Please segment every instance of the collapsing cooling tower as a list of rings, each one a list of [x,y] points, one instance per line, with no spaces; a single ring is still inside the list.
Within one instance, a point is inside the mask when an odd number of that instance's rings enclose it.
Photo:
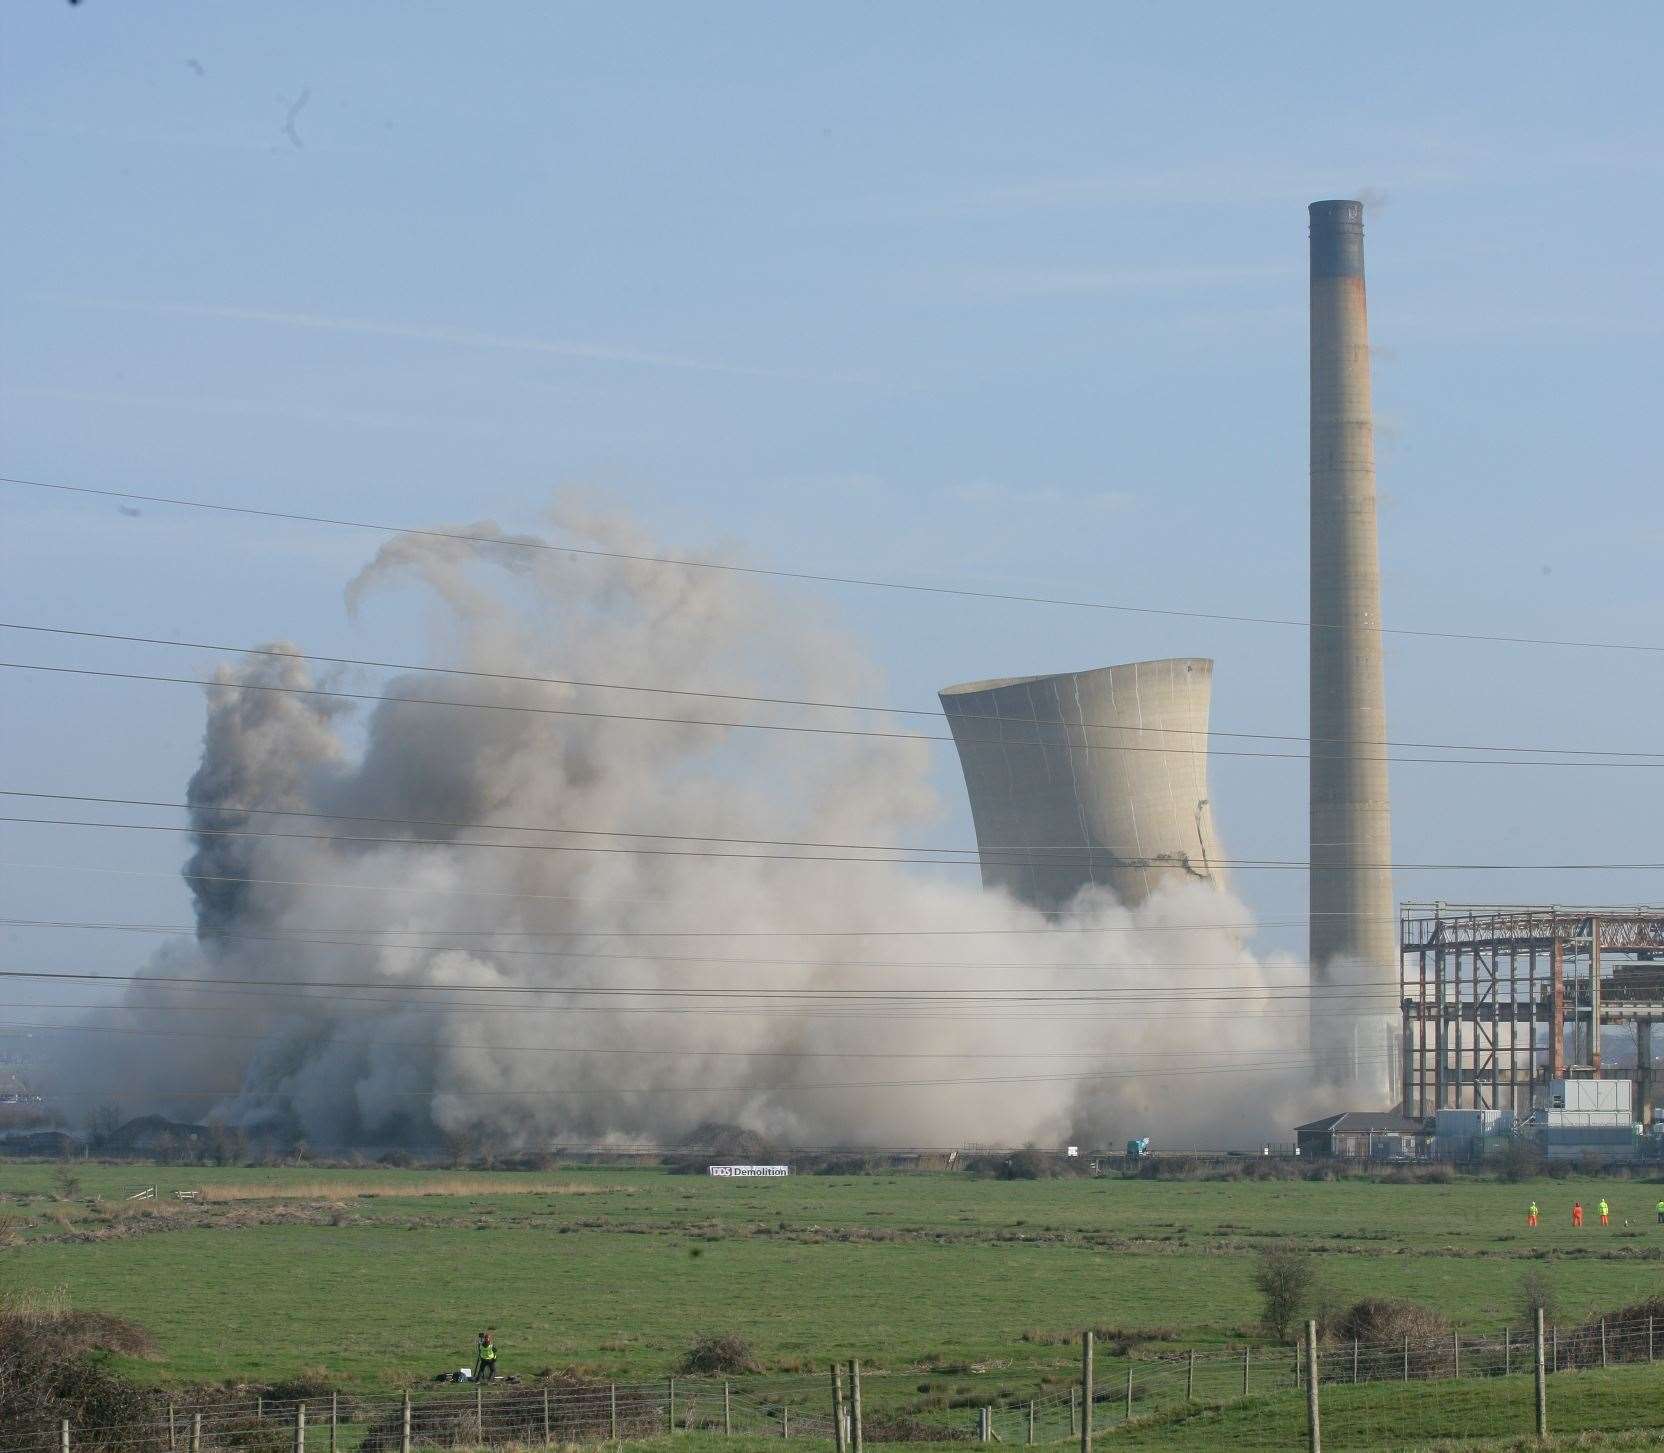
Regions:
[[[1086,884],[1103,884],[1125,903],[1136,904],[1165,882],[1222,883],[1207,784],[1207,739],[1212,661],[1172,658],[1063,674],[977,682],[946,688],[939,693],[965,773],[985,887],[1006,889],[1020,900],[1047,911],[1057,910]]]
[[[1339,199],[1310,205],[1310,955],[1314,987],[1312,1037],[1321,1077],[1347,1078],[1352,1024],[1326,1003],[1325,989],[1345,993],[1367,986],[1390,998],[1397,984],[1398,942],[1393,896],[1376,498],[1361,202]]]

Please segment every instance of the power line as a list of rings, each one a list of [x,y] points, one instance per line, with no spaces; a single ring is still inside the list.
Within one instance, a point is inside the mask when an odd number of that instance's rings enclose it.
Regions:
[[[1122,925],[1104,928],[1057,925],[1003,928],[817,929],[745,930],[631,930],[579,929],[547,931],[547,936],[600,937],[825,937],[954,936],[992,934],[1112,934],[1214,930],[1251,930],[1302,926],[1315,916],[1367,917],[1371,915],[1343,910],[1331,910],[1316,914],[1296,914],[1244,923]],[[0,867],[58,872],[78,872],[202,882],[416,895],[426,898],[482,898],[521,902],[593,903],[594,894],[540,894],[342,882],[331,880],[283,879],[249,875],[207,874],[185,870],[165,872],[118,868],[78,863],[34,863],[0,859]],[[685,899],[674,895],[614,897],[607,895],[605,903],[685,903]]]
[[[663,856],[713,860],[979,867],[977,858],[864,857],[805,854],[744,853],[605,846],[590,844],[498,843],[474,840],[303,833],[0,816],[0,823],[6,823],[248,839],[271,839],[350,843],[402,847],[474,848],[516,851]],[[1664,862],[1438,862],[1434,863],[1362,863],[1349,866],[1368,871],[1656,871],[1664,868]],[[1305,860],[1244,859],[1210,858],[1210,866],[1247,870],[1306,870],[1312,865]],[[1036,861],[1014,860],[1015,866],[1075,866],[1060,850],[1044,849],[1045,856]],[[1116,858],[1117,864],[1152,867],[1181,867],[1171,858]]]
[[[731,845],[814,848],[884,852],[924,852],[973,855],[985,851],[1064,851],[1117,857],[1113,849],[1094,844],[1040,845],[1016,845],[983,849],[933,845],[879,845],[860,843],[718,836],[705,834],[654,832],[415,818],[399,818],[348,812],[339,813],[244,804],[219,805],[0,788],[0,796],[45,800],[142,807],[237,816],[267,815],[330,821],[370,823],[379,825],[641,839],[657,841],[713,843]]]
[[[1248,969],[1265,973],[1271,966],[1248,962],[1188,964],[1163,961],[1149,964],[1000,962],[909,960],[814,960],[801,956],[750,958],[727,955],[671,955],[652,953],[604,953],[564,950],[536,950],[492,947],[485,951],[495,956],[592,962],[671,963],[750,967],[822,969],[873,969],[990,970],[1044,972],[1162,973]],[[33,930],[71,930],[173,935],[193,933],[200,939],[354,948],[363,950],[426,953],[450,951],[466,945],[390,943],[317,936],[329,932],[381,933],[385,930],[321,930],[307,934],[255,933],[185,924],[151,924],[0,917],[0,927]],[[1309,973],[1303,964],[1287,966],[1303,978]]]
[[[1348,629],[1344,624],[1155,607],[1048,596],[977,590],[862,577],[827,574],[650,555],[438,529],[410,527],[199,500],[1,476],[0,484],[89,496],[132,501],[390,534],[443,539],[492,546],[757,577],[941,596],[1175,618],[1327,630]],[[1664,654],[1662,645],[1540,638],[1472,632],[1440,631],[1383,626],[1380,633],[1415,638]]]
[[[251,981],[203,981],[195,983],[161,983],[171,996],[192,995],[226,1000],[289,1001],[307,1005],[358,1004],[380,1006],[376,1011],[355,1012],[355,1017],[380,1016],[385,1009],[439,1011],[455,1014],[511,1013],[520,1016],[580,1014],[672,1016],[683,1018],[779,1019],[795,1026],[810,1022],[903,1021],[935,1025],[969,1023],[1112,1023],[1173,1022],[1172,1005],[1165,1004],[1153,1013],[1138,1013],[1136,1004],[1119,1006],[1111,1013],[1087,1013],[1076,1007],[1066,1012],[1020,1012],[1007,1004],[989,1012],[954,1010],[938,1005],[922,1012],[894,1004],[870,1010],[853,1003],[834,1008],[823,1005],[795,1005],[788,1009],[620,1003],[547,1005],[521,998],[510,1003],[417,998],[425,985],[376,985],[384,992],[368,994],[313,990],[301,993],[291,980],[291,988],[236,988]],[[1304,1022],[1312,1018],[1356,1018],[1366,1010],[1352,1008],[1328,1009],[1305,1006],[1285,1012],[1263,1007],[1252,1010],[1254,1022]],[[124,1013],[248,1013],[246,1008],[180,1004],[130,1003],[81,1006],[90,1011],[118,1008]],[[79,990],[109,983],[141,986],[161,982],[148,975],[81,974],[61,984],[65,990]],[[1215,1011],[1186,1006],[1182,1023],[1224,1019],[1240,1022],[1245,1012],[1238,1006]],[[64,979],[49,971],[0,971],[0,977]],[[1314,998],[1319,1002],[1331,997],[1320,992]],[[51,1008],[52,1004],[32,1004],[26,1007]],[[346,1017],[334,1010],[331,1017]]]
[[[0,822],[131,831],[166,832],[204,838],[278,839],[366,844],[400,847],[476,848],[561,853],[586,853],[742,861],[883,864],[979,867],[976,856],[941,858],[890,856],[858,856],[803,853],[738,853],[703,849],[693,850],[607,846],[594,844],[497,843],[468,839],[401,837],[355,834],[321,834],[214,828],[190,825],[140,824],[0,816]],[[1136,866],[1163,866],[1163,860],[1122,858],[1115,861]],[[1073,860],[1056,855],[1045,860],[1051,866],[1073,866]],[[871,852],[904,852],[908,849],[873,848]],[[949,852],[975,853],[970,849],[945,849]],[[1230,860],[1211,860],[1219,866],[1230,865]],[[1017,859],[1014,865],[1027,865],[1027,860]],[[1090,852],[1077,847],[1076,853]]]
[[[401,1098],[497,1099],[617,1098],[626,1093],[633,1099],[646,1095],[716,1094],[781,1095],[809,1091],[843,1092],[874,1089],[959,1087],[1012,1084],[1112,1082],[1203,1076],[1242,1076],[1259,1072],[1283,1076],[1294,1070],[1320,1068],[1317,1060],[1285,1059],[1250,1065],[1186,1067],[1160,1070],[954,1077],[912,1080],[744,1083],[731,1085],[631,1086],[627,1092],[618,1087],[538,1089],[466,1090],[432,1087],[425,1089],[389,1089],[384,1093]],[[272,1098],[288,1099],[291,1090],[256,1090],[240,1086],[214,1090],[183,1090],[147,1088],[140,1093],[152,1100]],[[107,1089],[97,1091],[54,1093],[53,1099],[105,1099],[124,1093]],[[1382,1052],[1359,1054],[1359,1060],[1379,1061],[1388,1058]]]
[[[977,855],[985,863],[993,853],[1017,854],[1004,865],[1030,866],[1034,860],[1025,855],[1042,852],[1045,865],[1069,864],[1080,858],[1102,858],[1113,864],[1135,860],[1117,847],[1092,843],[980,845],[972,848],[925,844],[894,844],[716,836],[712,835],[398,817],[287,808],[241,803],[211,804],[0,788],[0,796],[106,805],[121,805],[241,817],[260,815],[395,826],[644,839],[654,841],[713,843],[722,845],[829,849],[891,854],[924,852],[957,855]],[[1347,845],[1338,841],[1318,845],[1330,847]],[[403,840],[391,837],[377,840],[396,842]]]
[[[768,1003],[831,1005],[870,1003],[908,1007],[988,1003],[1002,1005],[1167,1002],[1242,1002],[1316,999],[1326,1002],[1398,998],[1397,990],[1275,986],[1256,989],[1230,985],[1156,986],[1132,989],[1050,990],[1033,988],[851,988],[826,986],[807,988],[725,986],[700,988],[580,984],[478,985],[425,982],[397,986],[402,994],[423,993],[452,995],[569,996],[592,999],[751,1000]],[[223,986],[296,988],[295,979],[161,974],[102,974],[83,971],[0,969],[0,978],[62,982],[141,983],[146,985]],[[307,986],[333,990],[386,990],[386,982],[314,979],[304,981]],[[449,1001],[467,1007],[466,999]]]
[[[780,1059],[791,1060],[917,1060],[1102,1058],[1169,1060],[1175,1050],[1069,1049],[1048,1047],[1030,1051],[1003,1051],[974,1048],[960,1051],[786,1050],[734,1050],[688,1046],[683,1050],[688,1058]],[[501,1054],[609,1056],[663,1059],[667,1053],[662,1047],[596,1046],[506,1045],[490,1041],[410,1040],[352,1039],[353,1048],[432,1050],[478,1050]],[[174,1039],[205,1039],[230,1042],[270,1043],[274,1034],[229,1034],[221,1031],[159,1030],[86,1024],[22,1023],[0,1024],[0,1032],[40,1031]],[[1264,1054],[1263,1048],[1237,1049],[1208,1047],[1209,1058]],[[43,1008],[39,1005],[0,1005],[4,1007]],[[220,1010],[200,1012],[243,1012]]]
[[[433,674],[513,683],[648,694],[820,710],[993,722],[1005,725],[1043,724],[983,713],[956,712],[951,715],[938,708],[915,708],[631,684],[338,656],[0,621],[0,629],[60,636],[413,673]],[[1664,753],[1636,750],[1489,745],[1392,739],[1370,744],[1386,748],[1480,752],[1510,752],[1562,756],[1664,758]],[[1340,739],[1285,733],[1250,732],[1084,721],[1066,724],[1094,731],[1317,744]],[[933,736],[918,736],[922,740],[952,740]]]
[[[907,742],[954,742],[952,734],[887,731],[873,729],[662,716],[523,704],[469,701],[229,680],[205,681],[197,678],[0,660],[0,669],[171,685],[344,700],[581,719],[771,732],[820,737],[849,737]],[[1398,764],[1598,768],[1664,768],[1662,761],[1546,760],[1531,758],[1396,756],[1387,754],[1282,752],[1081,742],[1069,745],[1070,750],[1188,755],[1286,761],[1331,760],[1380,761]],[[1030,745],[989,737],[984,745]],[[1503,751],[1509,748],[1461,747],[1466,751]],[[1643,755],[1612,752],[1600,756]],[[1546,754],[1550,749],[1522,749]],[[1036,738],[1033,746],[1046,746]]]

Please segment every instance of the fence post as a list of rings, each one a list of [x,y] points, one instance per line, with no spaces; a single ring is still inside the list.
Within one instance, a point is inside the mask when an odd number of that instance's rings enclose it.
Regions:
[[[1604,1316],[1600,1320],[1600,1343],[1601,1365],[1603,1371],[1607,1366],[1607,1349],[1606,1320]]]
[[[1190,1349],[1188,1357],[1186,1391],[1186,1402],[1194,1401],[1194,1389],[1196,1356],[1195,1349]]]
[[[980,1443],[987,1444],[990,1440],[991,1409],[985,1405],[979,1411],[978,1439]]]
[[[1307,1320],[1305,1338],[1308,1370],[1307,1381],[1307,1403],[1308,1445],[1311,1453],[1321,1453],[1321,1440],[1319,1394],[1319,1371],[1317,1359],[1317,1337],[1315,1320]]]
[[[838,1365],[835,1361],[830,1368],[833,1402],[833,1424],[835,1453],[845,1453],[845,1411],[842,1375]]]
[[[610,1440],[616,1444],[619,1436],[617,1394],[617,1387],[615,1382],[609,1384],[609,1428]]]
[[[1294,1369],[1294,1384],[1297,1388],[1303,1385],[1305,1380],[1303,1361],[1303,1347],[1301,1342],[1297,1339],[1295,1346]]]
[[[1459,1331],[1453,1329],[1453,1378],[1460,1379],[1460,1344]]]
[[[1408,1383],[1410,1374],[1410,1340],[1408,1334],[1403,1337],[1402,1360],[1402,1382]]]
[[[256,1410],[257,1420],[263,1420],[264,1410],[264,1402],[263,1395],[257,1395],[257,1408]]]
[[[1511,1374],[1511,1328],[1505,1328],[1504,1365],[1504,1376]]]
[[[732,1436],[731,1403],[731,1389],[729,1381],[725,1380],[723,1384],[723,1431],[725,1436]]]
[[[175,1415],[174,1405],[170,1402],[168,1408],[168,1439],[169,1453],[175,1453],[176,1446]]]
[[[201,1453],[201,1434],[202,1416],[200,1411],[192,1414],[192,1426],[190,1442],[191,1453]]]
[[[330,1453],[337,1453],[338,1398],[338,1393],[331,1393],[331,1402],[329,1444]]]
[[[1035,1404],[1033,1399],[1028,1401],[1027,1414],[1026,1443],[1033,1446],[1035,1440]]]
[[[485,1440],[483,1425],[483,1386],[477,1383],[475,1387],[476,1397],[476,1436],[482,1444]]]
[[[783,1403],[782,1408],[782,1439],[790,1440],[790,1410],[789,1403]]]
[[[1356,1385],[1359,1381],[1359,1340],[1355,1337],[1352,1341],[1352,1383]]]
[[[70,1424],[69,1419],[65,1418],[61,1422],[60,1434],[61,1438],[61,1453],[70,1453],[71,1443]]]
[[[1079,1394],[1080,1390],[1078,1384],[1070,1386],[1070,1431],[1071,1437],[1076,1436],[1079,1430]]]
[[[674,1435],[675,1427],[675,1398],[676,1390],[674,1377],[669,1377],[668,1382],[667,1417],[668,1432]]]
[[[546,1448],[551,1444],[550,1396],[546,1384],[542,1390],[542,1407],[544,1440]]]
[[[304,1403],[297,1403],[295,1410],[293,1448],[295,1453],[305,1453],[306,1407]]]
[[[1649,1314],[1647,1323],[1648,1333],[1647,1342],[1649,1363],[1653,1362],[1654,1358],[1654,1316]]]
[[[1133,1364],[1129,1353],[1127,1370],[1125,1394],[1125,1420],[1130,1422],[1133,1415]]]
[[[1094,1332],[1088,1328],[1082,1335],[1081,1414],[1079,1424],[1081,1453],[1091,1453],[1092,1425],[1094,1390],[1093,1385],[1094,1363]]]
[[[1242,1387],[1242,1393],[1245,1398],[1250,1395],[1251,1346],[1245,1346],[1243,1354]]]
[[[849,1365],[851,1430],[850,1446],[853,1453],[863,1453],[864,1441],[860,1362],[851,1358]]]
[[[1558,1373],[1558,1335],[1557,1326],[1550,1328],[1551,1351],[1550,1372]]]
[[[403,1393],[402,1404],[401,1427],[401,1453],[411,1453],[411,1440],[412,1408],[410,1395],[408,1389]],[[192,1453],[198,1453],[197,1449]]]
[[[1536,1434],[1539,1440],[1545,1440],[1548,1435],[1548,1422],[1547,1415],[1543,1310],[1540,1306],[1536,1309],[1535,1318],[1536,1326],[1534,1379]]]

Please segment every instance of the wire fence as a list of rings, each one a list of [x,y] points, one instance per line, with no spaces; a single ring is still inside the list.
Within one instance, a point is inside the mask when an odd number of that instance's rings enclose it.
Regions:
[[[973,1442],[1053,1446],[1080,1442],[1158,1448],[1169,1439],[1188,1447],[1299,1448],[1311,1446],[1307,1399],[1321,1403],[1322,1442],[1331,1449],[1393,1446],[1411,1442],[1532,1435],[1538,1424],[1536,1336],[1507,1331],[1416,1340],[1327,1342],[1312,1361],[1301,1346],[1215,1348],[1153,1356],[1084,1356],[1079,1379],[1031,1397],[957,1398],[948,1407],[908,1400],[902,1390],[918,1373],[866,1373],[866,1405],[859,1413],[856,1376],[835,1396],[831,1377],[668,1378],[628,1384],[574,1380],[444,1385],[387,1397],[328,1392],[298,1400],[250,1396],[196,1400],[150,1395],[141,1408],[92,1400],[70,1418],[39,1416],[0,1428],[0,1453],[411,1453],[416,1449],[621,1444],[681,1433],[816,1440],[853,1453],[866,1443]],[[1664,1320],[1630,1315],[1545,1331],[1542,1361],[1546,1406],[1556,1434],[1664,1428]]]

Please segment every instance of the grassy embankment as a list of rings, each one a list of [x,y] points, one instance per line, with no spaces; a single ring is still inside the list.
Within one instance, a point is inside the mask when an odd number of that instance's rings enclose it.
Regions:
[[[1638,1182],[1399,1185],[1360,1182],[973,1181],[950,1175],[794,1178],[776,1182],[728,1182],[619,1169],[465,1175],[421,1171],[77,1166],[75,1195],[63,1198],[54,1165],[0,1163],[0,1205],[21,1244],[0,1255],[0,1281],[13,1290],[67,1287],[76,1305],[131,1317],[155,1333],[162,1356],[130,1370],[150,1380],[278,1379],[317,1368],[360,1388],[387,1388],[466,1361],[478,1326],[496,1328],[507,1368],[526,1373],[553,1366],[626,1382],[666,1376],[699,1333],[733,1331],[747,1339],[770,1374],[810,1373],[833,1357],[861,1356],[870,1365],[872,1397],[925,1410],[957,1401],[1028,1397],[1066,1385],[1076,1374],[1071,1335],[1087,1324],[1121,1336],[1104,1347],[1104,1377],[1115,1377],[1118,1353],[1140,1356],[1257,1337],[1253,1266],[1262,1247],[1290,1239],[1317,1252],[1331,1300],[1342,1304],[1367,1295],[1410,1297],[1475,1330],[1514,1322],[1522,1270],[1539,1265],[1560,1291],[1569,1317],[1664,1292],[1664,1230],[1651,1222],[1658,1188]],[[1572,1234],[1563,1211],[1607,1194],[1619,1225]],[[1522,1208],[1535,1195],[1546,1225],[1528,1234]],[[143,1185],[157,1186],[157,1201],[122,1199]],[[198,1202],[172,1201],[176,1188],[201,1191]]]

